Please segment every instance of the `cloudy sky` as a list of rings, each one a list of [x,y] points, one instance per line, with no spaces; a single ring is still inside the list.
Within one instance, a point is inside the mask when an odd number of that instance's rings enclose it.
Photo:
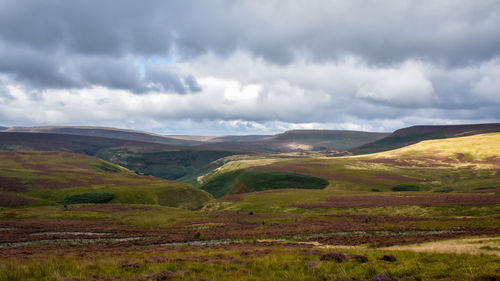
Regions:
[[[500,0],[471,0],[313,1],[252,0],[248,1],[160,1],[46,0],[42,1],[0,0],[0,125],[9,126],[58,125],[83,125],[110,126],[172,134],[203,134],[207,135],[272,133],[297,128],[344,129],[386,131],[417,124],[442,124],[500,122]]]

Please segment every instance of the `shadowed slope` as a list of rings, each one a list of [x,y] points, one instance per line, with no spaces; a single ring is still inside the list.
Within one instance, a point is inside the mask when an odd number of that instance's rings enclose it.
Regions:
[[[204,144],[203,147],[218,149],[224,149],[232,151],[251,152],[285,152],[305,150],[345,150],[381,139],[387,136],[390,133],[380,133],[353,131],[332,130],[292,130],[284,133],[253,141],[248,141],[220,142],[208,144]]]
[[[187,146],[198,145],[202,143],[201,141],[188,140],[168,137],[166,136],[146,132],[104,127],[71,126],[44,126],[40,127],[14,127],[6,129],[9,132],[20,132],[39,133],[62,134],[87,136],[108,138],[153,143],[165,144],[177,146]]]

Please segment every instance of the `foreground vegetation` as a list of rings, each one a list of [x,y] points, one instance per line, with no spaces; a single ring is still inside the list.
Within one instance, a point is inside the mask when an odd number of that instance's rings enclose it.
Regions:
[[[204,248],[187,246],[173,249],[169,247],[161,247],[141,249],[123,249],[118,259],[114,252],[91,253],[82,248],[77,247],[70,249],[62,256],[50,256],[40,260],[45,254],[35,252],[32,256],[5,260],[0,263],[0,280],[10,281],[21,280],[111,280],[150,280],[497,280],[500,273],[498,267],[499,257],[484,255],[429,253],[417,253],[401,251],[373,250],[366,250],[355,248],[343,248],[317,249],[301,246],[272,245],[264,246],[257,242],[257,245],[248,244],[219,247]],[[327,253],[337,253],[351,259],[340,262],[333,260],[327,260]],[[384,255],[397,259],[380,260]],[[85,255],[77,254],[81,250]]]

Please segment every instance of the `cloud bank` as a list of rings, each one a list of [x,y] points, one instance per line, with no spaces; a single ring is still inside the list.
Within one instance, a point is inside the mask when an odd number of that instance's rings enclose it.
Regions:
[[[167,133],[191,134],[266,133],[296,128],[348,129],[387,131],[414,124],[443,124],[485,122],[498,122],[500,117],[500,4],[496,1],[295,1],[119,1],[85,1],[73,2],[57,0],[38,2],[19,0],[0,0],[0,124],[5,125],[105,125]]]

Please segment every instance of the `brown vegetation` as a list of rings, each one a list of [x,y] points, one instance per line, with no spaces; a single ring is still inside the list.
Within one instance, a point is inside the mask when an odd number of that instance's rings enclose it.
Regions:
[[[410,205],[429,206],[456,205],[485,205],[500,204],[500,195],[460,195],[448,194],[444,195],[432,194],[412,194],[410,195],[365,195],[343,196],[339,196],[327,198],[325,202],[302,204],[298,204],[297,207],[306,208],[350,208],[357,207],[368,208],[373,207],[396,206]]]

